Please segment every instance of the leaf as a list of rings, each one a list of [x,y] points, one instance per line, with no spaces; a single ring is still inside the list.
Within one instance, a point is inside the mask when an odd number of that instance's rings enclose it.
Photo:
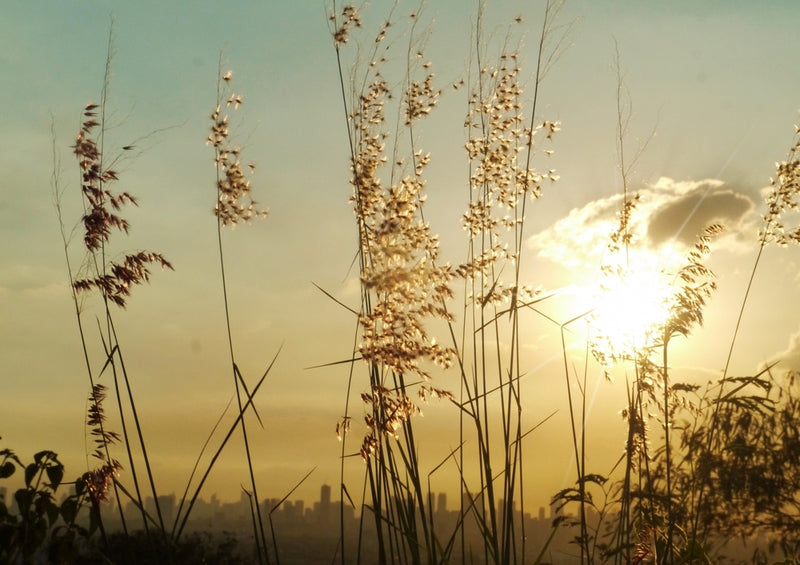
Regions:
[[[41,464],[43,459],[45,462],[49,462],[51,460],[57,461],[57,454],[52,451],[48,450],[42,450],[34,455],[34,460],[36,464]]]
[[[82,496],[87,489],[87,480],[90,473],[87,472],[75,481],[75,492],[77,497]]]
[[[60,515],[60,509],[50,496],[48,495],[46,499],[42,502],[43,509],[47,516],[49,525],[52,528]]]
[[[594,483],[601,486],[609,479],[599,474],[589,473],[580,478],[577,482],[580,484],[581,482],[586,483]]]
[[[32,482],[34,478],[40,470],[38,464],[32,463],[26,467],[25,472],[25,482],[26,486],[30,487]]]
[[[23,489],[18,489],[15,493],[15,498],[19,512],[20,516],[25,516],[28,512],[33,501],[34,490],[26,488],[21,488]]]
[[[101,524],[101,518],[99,510],[99,505],[93,504],[90,508],[90,520],[89,531],[90,535],[91,535],[98,530]]]
[[[9,449],[4,449],[0,451],[0,456],[2,456],[4,461],[10,459],[15,462],[21,467],[24,465],[22,463],[13,451]]]
[[[64,472],[64,468],[63,464],[59,463],[54,465],[50,465],[46,467],[46,472],[52,488],[54,491],[59,486],[63,478]]]
[[[79,509],[76,497],[70,495],[62,504],[60,510],[61,515],[65,523],[69,525],[73,523],[77,515]]]
[[[8,478],[8,477],[12,476],[16,468],[14,464],[9,461],[5,461],[0,467],[0,479]]]

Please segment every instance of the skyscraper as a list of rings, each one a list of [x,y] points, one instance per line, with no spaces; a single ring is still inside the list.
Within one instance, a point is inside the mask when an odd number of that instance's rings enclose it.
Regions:
[[[447,510],[447,498],[446,493],[439,493],[437,502],[436,511],[440,514],[444,514]]]
[[[331,514],[332,510],[331,503],[331,485],[323,484],[321,488],[318,518],[321,523],[328,523],[331,519]]]

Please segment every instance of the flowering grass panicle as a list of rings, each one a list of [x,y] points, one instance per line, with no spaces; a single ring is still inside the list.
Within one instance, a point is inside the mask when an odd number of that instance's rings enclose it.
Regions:
[[[217,105],[211,115],[212,124],[207,143],[212,145],[215,151],[215,164],[217,168],[217,181],[218,197],[214,212],[224,226],[235,227],[240,221],[248,222],[257,217],[265,217],[268,213],[268,209],[260,209],[250,195],[251,185],[248,176],[255,168],[255,163],[242,164],[240,158],[241,148],[231,142],[228,109],[236,110],[244,103],[243,95],[234,93],[231,89],[232,71],[227,71],[221,78],[218,88]]]
[[[422,81],[411,81],[403,96],[405,120],[405,125],[410,126],[414,120],[421,118],[429,114],[436,105],[443,90],[434,87],[433,82],[435,76],[433,72],[427,72],[426,78]],[[422,64],[423,69],[427,71],[431,68],[432,63],[428,61]],[[422,52],[417,52],[417,58],[423,58]]]
[[[408,396],[401,391],[393,390],[381,385],[374,385],[371,393],[362,393],[362,401],[373,409],[364,416],[367,427],[371,432],[364,437],[360,453],[363,459],[368,459],[377,448],[379,440],[377,436],[387,436],[399,440],[399,431],[405,422],[415,415],[420,413],[420,410]]]
[[[360,28],[362,24],[361,16],[357,8],[353,4],[348,4],[343,7],[341,14],[341,18],[334,12],[329,15],[329,20],[337,26],[333,32],[333,37],[335,46],[339,46],[345,44],[349,41],[349,37],[350,31],[353,27]]]
[[[786,160],[776,164],[776,175],[770,179],[770,184],[766,192],[765,200],[767,207],[767,212],[764,216],[765,227],[760,234],[762,241],[767,243],[772,242],[782,246],[792,243],[800,243],[800,226],[793,228],[787,228],[784,217],[787,212],[798,212],[800,193],[800,126],[795,125],[796,138],[794,143],[790,149]]]
[[[358,148],[353,161],[353,201],[359,225],[362,261],[361,276],[363,292],[368,299],[360,314],[361,338],[359,353],[363,360],[380,371],[387,370],[403,384],[407,376],[416,376],[428,381],[431,377],[424,361],[445,368],[452,364],[453,350],[440,344],[429,334],[428,323],[435,319],[451,320],[444,304],[453,295],[449,285],[454,275],[449,264],[438,264],[438,240],[422,217],[421,207],[425,199],[423,174],[430,157],[417,150],[412,155],[412,171],[387,187],[381,177],[382,168],[387,162],[385,143],[387,135],[381,130],[385,120],[384,108],[390,93],[384,78],[377,76],[360,100],[359,108],[352,116]],[[402,387],[384,387],[380,378],[373,380],[371,392],[361,396],[367,407],[365,418],[367,429],[360,452],[365,459],[370,457],[378,447],[380,436],[398,437],[398,430],[419,410]],[[405,97],[407,124],[426,115],[432,104],[429,100],[419,100],[419,93],[413,85]]]
[[[707,301],[717,288],[713,271],[704,265],[703,261],[711,251],[710,243],[712,239],[722,233],[725,229],[722,224],[711,224],[698,236],[694,246],[689,251],[686,258],[686,263],[677,274],[680,284],[679,289],[674,296],[665,332],[665,340],[674,335],[682,335],[687,338],[693,326],[702,326],[704,321],[703,311]]]
[[[107,502],[109,499],[107,494],[113,482],[122,468],[118,461],[114,460],[105,464],[100,467],[87,472],[82,478],[91,499],[94,503]]]
[[[122,440],[118,433],[105,429],[106,416],[102,405],[106,397],[106,387],[99,383],[95,383],[89,396],[89,405],[87,421],[95,446],[92,456],[97,459],[103,461],[103,465],[84,474],[82,480],[93,503],[97,503],[107,501],[107,494],[112,482],[118,475],[123,466],[116,459],[112,459],[108,453],[108,447]]]
[[[351,114],[355,150],[352,167],[353,203],[359,227],[362,263],[361,278],[364,291],[370,295],[369,305],[361,313],[362,342],[358,350],[365,361],[383,366],[397,374],[415,374],[425,379],[431,377],[420,363],[423,358],[445,367],[450,365],[452,352],[430,337],[426,328],[427,320],[437,318],[449,320],[450,316],[442,304],[452,295],[449,285],[454,273],[448,264],[437,265],[438,240],[422,217],[421,208],[425,199],[423,173],[431,158],[420,151],[413,152],[411,170],[400,179],[387,185],[381,175],[388,160],[386,153],[385,108],[391,94],[387,81],[376,70],[372,80],[358,99],[358,106]],[[437,95],[430,86],[421,89],[418,83],[412,81],[403,96],[406,124],[425,116],[433,106]],[[402,160],[397,160],[389,178],[403,175]],[[433,75],[429,73],[425,83],[429,85]]]
[[[253,462],[251,446],[244,414],[252,399],[245,380],[238,367],[234,347],[222,232],[224,227],[234,228],[241,222],[248,223],[256,218],[265,217],[269,210],[258,208],[251,195],[251,185],[248,175],[255,170],[255,164],[251,162],[245,168],[241,160],[241,147],[231,141],[228,110],[237,111],[244,101],[244,97],[231,89],[233,72],[229,70],[222,74],[221,54],[218,72],[216,106],[211,115],[211,130],[207,138],[207,144],[213,145],[216,174],[216,202],[213,209],[216,219],[217,243],[225,318],[225,325],[237,406],[240,417],[238,421],[242,436],[251,491],[244,490],[251,500],[252,524],[259,564],[270,561]],[[190,510],[207,475],[213,466],[212,461],[189,504]],[[189,514],[187,510],[178,534],[182,531]],[[244,393],[249,397],[247,402],[243,401]]]
[[[642,405],[635,403],[631,403],[628,407],[623,409],[621,412],[622,419],[628,423],[628,436],[625,443],[625,453],[630,465],[631,471],[636,472],[639,470],[639,462],[643,458],[647,457],[648,447],[648,421],[646,415],[642,413]]]
[[[469,137],[465,147],[470,168],[470,199],[467,210],[462,217],[462,226],[468,232],[472,245],[470,260],[456,269],[461,277],[482,279],[482,290],[475,298],[478,303],[484,306],[488,303],[522,298],[523,289],[517,280],[509,286],[490,274],[491,268],[501,260],[518,261],[524,218],[526,199],[540,197],[543,181],[548,179],[554,183],[559,177],[552,168],[541,174],[529,164],[537,133],[542,130],[549,141],[560,128],[559,122],[544,121],[532,128],[523,112],[520,55],[515,51],[501,54],[496,65],[483,67],[479,71],[477,84],[468,100],[469,109],[465,123]],[[527,298],[533,298],[535,293],[530,291]]]
[[[464,127],[467,140],[464,146],[468,171],[468,204],[460,222],[467,235],[467,259],[454,270],[464,283],[463,324],[459,354],[461,374],[460,400],[465,426],[459,436],[468,453],[458,453],[463,496],[468,493],[473,500],[468,517],[483,534],[483,561],[490,563],[526,562],[525,526],[518,520],[525,512],[524,485],[532,479],[529,470],[523,470],[525,439],[532,429],[525,408],[529,371],[523,368],[525,343],[520,313],[542,299],[538,289],[523,279],[521,267],[525,247],[528,206],[540,196],[545,183],[559,180],[553,168],[534,167],[534,159],[552,154],[551,149],[540,150],[539,145],[551,140],[560,128],[558,122],[542,121],[537,115],[537,93],[543,74],[541,64],[537,64],[532,95],[524,92],[520,51],[507,48],[515,26],[523,19],[515,18],[498,54],[490,61],[483,56],[491,45],[482,39],[484,3],[479,5],[476,36]],[[546,2],[538,62],[548,58],[542,51],[550,30],[551,2]],[[465,481],[467,462],[481,473],[479,482]],[[474,441],[475,448],[465,447]]]
[[[89,398],[89,405],[87,423],[91,430],[91,434],[94,438],[95,449],[91,456],[101,460],[106,460],[105,449],[110,445],[120,441],[120,436],[115,432],[106,430],[104,426],[106,419],[105,413],[103,407],[103,403],[106,397],[106,387],[99,383],[93,385]]]
[[[421,403],[430,398],[453,398],[449,393],[425,384],[432,378],[431,367],[446,368],[452,364],[456,349],[442,345],[429,333],[433,324],[453,321],[445,305],[452,295],[450,284],[455,274],[449,263],[439,263],[439,241],[424,218],[425,174],[431,157],[419,149],[417,122],[431,113],[442,91],[434,85],[435,76],[420,50],[407,63],[405,78],[397,83],[400,97],[383,74],[387,58],[380,53],[389,28],[394,25],[391,17],[382,24],[372,46],[362,75],[357,66],[346,83],[342,63],[343,45],[348,42],[351,29],[362,24],[357,10],[349,4],[337,15],[334,2],[331,30],[338,66],[350,148],[352,196],[357,229],[361,303],[357,315],[359,334],[353,357],[365,361],[369,388],[361,394],[366,428],[359,450],[365,469],[370,499],[362,508],[374,517],[378,562],[395,562],[399,553],[407,556],[410,562],[437,562],[438,543],[428,520],[428,497],[423,493],[424,472],[420,464],[412,419],[421,412],[412,395],[415,390]],[[337,437],[343,441],[350,428],[349,396],[344,415],[337,424]],[[410,14],[409,52],[416,48],[414,30],[418,15]],[[388,115],[395,125],[393,134],[389,134]],[[342,498],[347,494],[342,477]],[[344,546],[341,561],[346,563]]]
[[[96,119],[98,104],[88,104],[84,109],[81,127],[73,148],[81,173],[81,191],[84,198],[86,212],[83,217],[85,247],[94,258],[94,276],[74,280],[73,288],[80,292],[98,289],[104,298],[123,308],[133,286],[149,280],[150,274],[149,265],[155,263],[164,268],[173,269],[172,265],[159,253],[142,251],[124,256],[122,260],[105,262],[106,246],[110,239],[112,228],[128,233],[129,222],[116,213],[126,204],[137,205],[136,199],[128,192],[114,193],[107,186],[118,179],[118,173],[110,167],[104,168],[102,151],[92,135],[94,129],[102,124]]]

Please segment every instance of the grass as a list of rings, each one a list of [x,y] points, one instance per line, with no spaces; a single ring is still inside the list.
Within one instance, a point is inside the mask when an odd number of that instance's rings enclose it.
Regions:
[[[660,317],[639,328],[634,341],[618,341],[600,316],[613,291],[636,273],[641,234],[634,231],[638,200],[627,178],[644,145],[629,159],[626,149],[629,114],[618,56],[618,154],[622,195],[618,228],[608,235],[609,252],[621,260],[604,264],[599,306],[565,321],[546,317],[542,309],[554,296],[522,278],[537,198],[560,179],[546,159],[557,147],[559,123],[541,117],[540,86],[562,51],[568,28],[558,22],[560,2],[544,2],[533,73],[526,76],[517,46],[522,21],[511,22],[501,40],[484,36],[483,3],[476,18],[468,76],[452,85],[442,85],[424,51],[424,9],[401,17],[392,10],[374,35],[365,35],[360,7],[333,3],[329,21],[348,145],[359,301],[356,307],[326,288],[320,291],[353,316],[353,346],[346,359],[349,373],[337,434],[341,442],[340,499],[357,507],[360,520],[354,544],[341,510],[336,561],[344,563],[546,563],[558,539],[569,539],[577,563],[710,563],[742,549],[731,542],[769,535],[772,545],[745,546],[749,554],[731,554],[742,561],[788,563],[800,560],[800,438],[796,431],[800,395],[794,374],[778,374],[772,365],[745,376],[730,375],[730,366],[764,248],[800,243],[800,229],[789,224],[800,190],[800,137],[795,140],[770,182],[756,255],[731,334],[717,343],[726,359],[722,375],[704,386],[684,380],[672,366],[673,343],[692,338],[715,291],[715,276],[706,263],[723,226],[712,224],[699,234],[679,267],[658,273],[667,279]],[[154,267],[170,270],[173,264],[157,251],[118,252],[117,239],[132,229],[122,211],[138,202],[132,193],[116,190],[117,164],[135,144],[112,150],[105,142],[112,47],[110,37],[101,102],[85,105],[73,149],[84,213],[79,221],[83,244],[76,246],[60,203],[66,190],[54,172],[53,185],[69,280],[90,390],[87,419],[96,466],[72,483],[64,482],[64,468],[53,451],[41,451],[27,464],[10,449],[0,450],[0,479],[21,471],[25,484],[14,495],[20,513],[11,515],[4,500],[0,510],[0,562],[32,562],[38,554],[67,563],[90,558],[126,562],[125,547],[142,547],[147,558],[168,563],[200,560],[185,526],[211,471],[233,434],[241,434],[252,520],[253,560],[281,563],[281,551],[271,515],[294,489],[269,509],[262,506],[256,474],[257,458],[276,455],[253,452],[249,434],[266,420],[253,402],[276,360],[252,383],[240,371],[229,298],[227,229],[267,215],[252,199],[248,165],[235,139],[231,116],[246,100],[232,89],[234,75],[220,64],[208,143],[213,150],[217,250],[235,419],[222,439],[215,439],[220,416],[194,466],[172,525],[165,522],[134,390],[115,325],[136,285],[149,281]],[[553,412],[531,413],[525,400],[537,389],[522,351],[530,317],[549,324],[560,335],[563,372],[574,463],[574,485],[551,495],[557,513],[548,538],[533,547],[527,531],[528,493],[541,491],[530,462],[541,455],[539,428]],[[440,107],[446,87],[466,93],[463,183],[463,248],[458,261],[445,261],[436,231],[425,216],[430,156],[425,149],[425,119]],[[627,427],[619,460],[611,469],[594,469],[595,453],[587,438],[590,374],[622,375],[625,404],[620,407]],[[459,431],[457,445],[431,456],[418,414],[431,400],[450,410]],[[444,524],[434,516],[432,482],[441,480],[460,486],[457,520]],[[135,525],[120,511],[122,534],[107,533],[101,508],[113,490],[115,500],[131,500],[140,515]],[[102,312],[95,330],[87,319],[85,300],[97,300]],[[583,368],[574,368],[570,342],[583,342]],[[110,429],[106,413],[109,395],[121,430]],[[69,483],[73,493],[56,503],[56,489]],[[234,554],[223,539],[218,559]],[[353,468],[363,470],[363,482],[353,482]],[[144,502],[149,492],[156,504],[152,513]],[[389,61],[397,51],[404,55],[400,65]],[[213,440],[214,454],[200,465]]]

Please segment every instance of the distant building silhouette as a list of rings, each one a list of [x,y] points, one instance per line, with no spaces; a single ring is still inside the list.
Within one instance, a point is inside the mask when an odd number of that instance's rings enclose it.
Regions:
[[[446,493],[439,493],[437,501],[436,512],[439,514],[443,514],[447,512],[447,497]]]
[[[158,500],[165,523],[170,524],[174,521],[176,505],[176,496],[174,493],[167,495],[159,495]]]
[[[321,524],[328,524],[332,519],[331,490],[330,485],[324,484],[321,487],[319,503],[315,509],[318,522]]]
[[[269,520],[275,542],[268,541],[271,553],[280,555],[281,565],[298,565],[339,562],[344,554],[346,563],[355,562],[357,554],[365,565],[377,563],[377,541],[372,510],[348,500],[332,500],[332,486],[324,484],[320,487],[319,501],[307,504],[300,500],[265,498],[259,504],[262,517]],[[450,547],[448,557],[451,562],[462,562],[462,558],[480,554],[485,548],[485,534],[481,520],[488,520],[488,497],[480,492],[471,499],[468,493],[450,493],[452,509],[448,509],[447,493],[431,491],[426,498],[427,506],[420,510],[419,519],[429,520],[436,536],[446,540],[457,535],[457,542]],[[523,513],[519,501],[508,502],[498,498],[495,510],[499,512],[498,527],[504,527],[510,521],[516,535],[524,536],[525,562],[531,562],[546,545],[549,557],[558,563],[577,563],[572,557],[570,543],[575,532],[561,527],[554,535],[552,521],[546,518],[547,506],[538,507],[538,517]],[[246,552],[254,545],[251,497],[241,492],[238,500],[221,501],[212,493],[208,499],[197,498],[185,527],[187,532],[224,532],[234,538]],[[158,501],[166,526],[170,528],[178,512],[176,495],[158,496]],[[143,527],[142,511],[131,500],[123,499],[127,528],[138,530]],[[104,523],[109,531],[118,531],[123,527],[115,502],[102,507]],[[0,493],[8,506],[15,505],[14,496],[2,485]],[[157,519],[153,497],[145,499],[145,508],[153,519]],[[566,512],[552,505],[549,510],[553,517]],[[601,517],[592,511],[587,517],[595,524]],[[83,512],[83,520],[88,526],[88,514]],[[186,505],[182,504],[181,514],[187,511]],[[363,523],[361,519],[365,511],[367,516]],[[503,510],[514,510],[507,514]]]

